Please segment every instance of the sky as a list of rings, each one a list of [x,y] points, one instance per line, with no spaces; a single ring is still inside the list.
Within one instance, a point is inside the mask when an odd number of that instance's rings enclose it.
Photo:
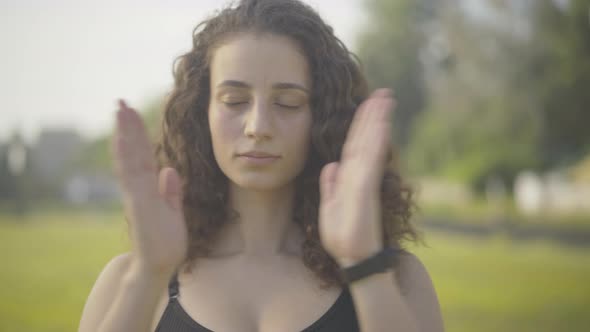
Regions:
[[[76,128],[83,136],[91,139],[110,133],[113,129],[117,98],[124,98],[131,106],[140,110],[155,97],[170,90],[173,80],[171,72],[174,58],[190,50],[192,29],[203,19],[221,7],[227,1],[203,0],[104,0],[100,1],[48,0],[1,0],[0,8],[0,141],[6,141],[16,131],[21,132],[29,143],[35,142],[41,128]],[[365,18],[361,0],[303,0],[317,10],[349,48],[354,50],[356,33],[362,26]]]

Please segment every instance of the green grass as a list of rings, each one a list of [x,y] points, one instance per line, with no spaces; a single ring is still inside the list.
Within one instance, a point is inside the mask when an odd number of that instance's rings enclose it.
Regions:
[[[559,230],[567,229],[571,230],[590,231],[590,214],[581,212],[571,213],[543,212],[537,215],[533,215],[527,216],[518,211],[512,198],[507,199],[496,205],[495,208],[491,206],[482,199],[477,199],[467,204],[454,206],[442,204],[437,205],[431,204],[419,204],[420,208],[416,215],[419,218],[427,218],[444,219],[455,223],[472,225],[477,224],[488,224],[499,218],[504,219],[515,225],[540,227]]]
[[[578,249],[560,247],[550,243],[540,241],[534,242],[515,243],[501,237],[487,239],[467,238],[457,236],[434,234],[427,234],[427,240],[430,248],[421,247],[413,249],[429,270],[438,293],[448,331],[587,331],[590,321],[587,311],[590,306],[590,248]]]
[[[81,213],[70,215],[53,213],[49,215],[37,216],[14,222],[6,221],[7,217],[3,216],[0,225],[0,259],[2,263],[2,271],[0,275],[0,331],[76,331],[85,300],[98,274],[111,257],[125,249],[128,242],[124,223],[120,217],[112,215],[85,215]]]
[[[409,247],[418,255],[429,271],[437,290],[448,332],[474,331],[586,331],[590,325],[590,317],[587,313],[590,303],[590,248],[565,248],[546,242],[513,243],[500,237],[488,239],[469,238],[426,232],[426,240],[430,247]],[[128,245],[125,222],[118,214],[52,213],[14,220],[5,215],[0,216],[0,258],[2,262],[0,277],[0,331],[75,331],[87,296],[98,274],[111,257],[126,250]]]

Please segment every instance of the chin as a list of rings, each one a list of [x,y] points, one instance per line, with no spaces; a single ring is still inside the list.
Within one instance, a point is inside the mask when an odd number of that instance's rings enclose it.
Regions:
[[[269,174],[240,174],[239,176],[233,177],[229,177],[230,181],[237,186],[243,189],[257,191],[273,191],[281,189],[290,184],[294,181],[295,177],[291,177],[285,178]]]

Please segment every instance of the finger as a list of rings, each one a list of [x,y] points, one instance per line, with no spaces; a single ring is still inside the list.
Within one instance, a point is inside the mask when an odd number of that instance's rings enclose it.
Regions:
[[[159,191],[162,196],[171,208],[178,211],[181,211],[183,195],[182,192],[182,184],[180,176],[177,171],[173,168],[169,167],[165,167],[160,171],[158,185]]]
[[[376,130],[379,125],[390,122],[391,116],[391,108],[393,100],[389,89],[378,89],[373,95],[373,102],[367,105],[367,113],[366,118],[359,130],[358,135],[365,138],[368,134],[376,133]]]
[[[366,120],[362,123],[362,127],[359,128],[359,135],[366,137],[371,134],[379,131],[376,127],[383,123],[387,117],[386,111],[389,107],[392,95],[391,90],[387,89],[378,89],[373,93],[371,97],[373,101],[367,108],[367,113]],[[373,144],[377,143],[374,140],[369,142],[363,142],[362,147],[363,149],[367,147],[366,143]]]
[[[394,110],[395,105],[395,101],[389,98],[383,100],[381,112],[378,119],[378,130],[375,130],[375,135],[379,135],[375,140],[379,149],[378,158],[381,163],[386,159],[387,151],[391,146],[392,119],[392,115]]]
[[[385,98],[391,98],[393,92],[389,89],[378,89],[372,93],[369,98],[362,103],[359,107],[349,130],[343,149],[343,159],[347,159],[359,153],[367,147],[367,142],[363,138],[368,130],[372,130],[371,127],[375,121],[375,116],[378,115],[378,106],[379,101]]]
[[[145,127],[138,113],[126,105],[123,100],[119,102],[121,108],[117,113],[117,126],[114,138],[115,166],[122,181],[125,185],[131,185],[147,177],[152,178],[155,186],[156,169],[156,165],[151,146]]]
[[[385,161],[387,157],[387,150],[390,144],[389,140],[391,129],[391,109],[393,101],[390,96],[390,92],[381,90],[375,93],[377,97],[367,104],[367,113],[363,124],[359,127],[354,140],[350,142],[347,158],[349,160],[342,160],[341,173],[350,175],[342,175],[353,178],[364,186],[367,185],[372,187],[376,182],[377,184],[383,173]]]
[[[355,154],[358,149],[357,138],[363,123],[367,115],[367,109],[373,101],[370,97],[358,107],[356,111],[351,124],[347,133],[345,142],[343,148],[342,155],[342,159],[348,159]]]
[[[371,168],[371,172],[378,178],[382,175],[391,145],[391,129],[392,125],[391,120],[391,115],[393,111],[394,101],[389,98],[383,98],[376,106],[380,109],[376,110],[371,130],[365,133],[364,143],[367,147],[362,151],[366,154],[363,158]]]
[[[339,166],[339,162],[333,162],[324,166],[320,174],[320,199],[323,203],[329,201],[333,198],[336,185]]]
[[[127,106],[121,99],[120,104],[121,107],[118,113],[118,135],[129,147],[133,148],[134,153],[130,156],[141,157],[145,157],[149,161],[155,161],[151,153],[151,145],[147,131],[140,116],[137,111]],[[128,158],[127,161],[146,161],[139,158]]]

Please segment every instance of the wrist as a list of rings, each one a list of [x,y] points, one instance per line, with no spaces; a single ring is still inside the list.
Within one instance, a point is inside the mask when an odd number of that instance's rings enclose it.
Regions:
[[[384,247],[381,245],[376,245],[370,249],[354,255],[350,255],[345,257],[338,257],[336,260],[341,268],[343,269],[348,267],[353,266],[361,262],[366,260],[382,251]]]
[[[158,284],[167,284],[170,279],[175,271],[171,269],[156,269],[150,268],[145,264],[137,260],[133,260],[128,269],[124,277],[128,282],[137,282],[157,285]]]
[[[350,284],[377,274],[381,274],[393,270],[397,263],[398,257],[402,250],[390,247],[386,247],[373,254],[366,258],[355,263],[351,261],[344,263],[341,267],[340,273],[345,283]]]

